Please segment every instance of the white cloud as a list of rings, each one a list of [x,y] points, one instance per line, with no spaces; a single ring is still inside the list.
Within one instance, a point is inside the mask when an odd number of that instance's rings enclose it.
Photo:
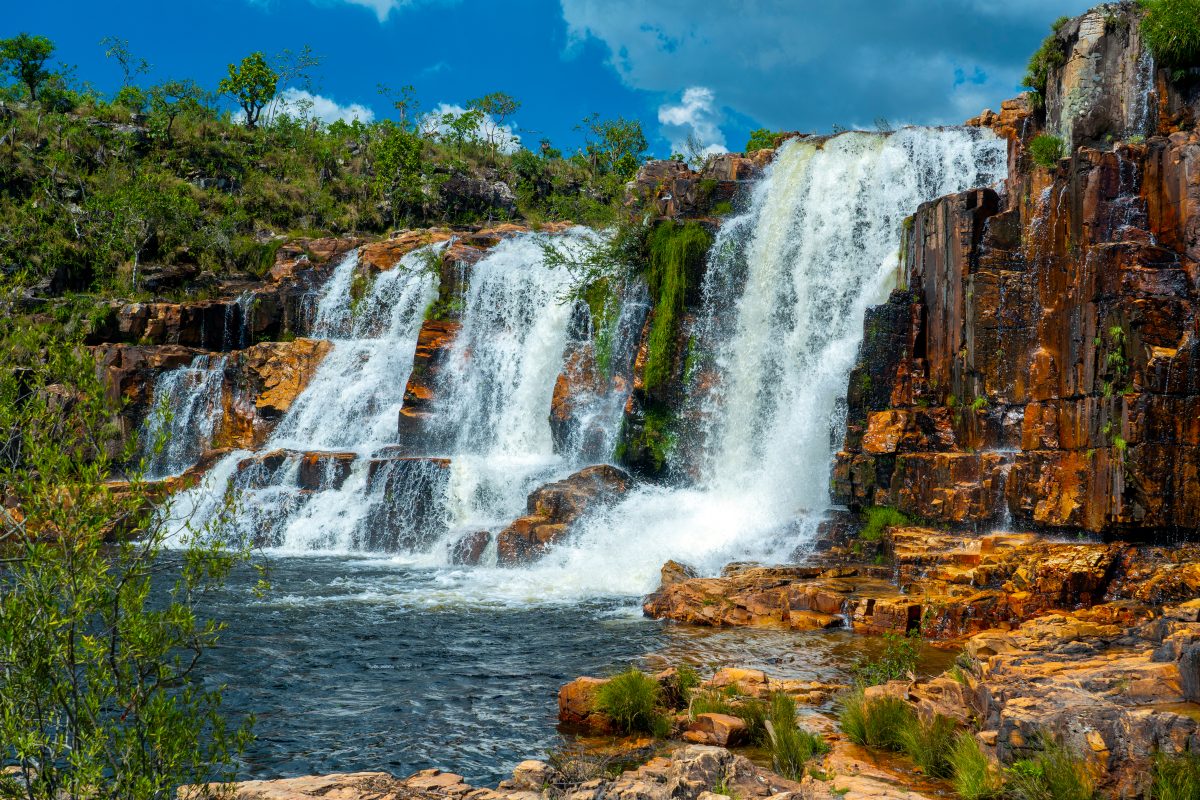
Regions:
[[[372,110],[360,104],[354,103],[342,105],[326,97],[296,88],[289,88],[280,94],[278,113],[294,116],[304,115],[329,123],[339,120],[349,122],[356,119],[366,124],[374,120],[374,114]]]
[[[607,48],[609,64],[626,86],[672,98],[667,108],[679,107],[673,100],[684,87],[706,87],[720,100],[721,110],[777,130],[822,130],[880,117],[929,124],[957,123],[1015,94],[1029,54],[1038,47],[1056,16],[1081,12],[1092,0],[1013,0],[1023,13],[993,10],[1011,6],[991,0],[938,0],[936,13],[930,13],[928,0],[840,0],[836,3],[801,3],[796,0],[756,0],[752,2],[673,0],[559,0],[568,32],[569,50],[591,39]],[[965,83],[958,80],[959,71],[970,77]]]
[[[658,120],[663,127],[663,133],[670,142],[674,152],[688,155],[688,139],[691,135],[699,142],[704,155],[727,152],[724,136],[719,126],[720,116],[715,104],[715,93],[707,87],[693,86],[684,90],[680,104],[663,103],[658,110]]]
[[[502,153],[513,153],[520,149],[520,137],[515,131],[515,124],[498,125],[490,115],[485,114],[475,129],[475,135],[481,140],[487,140],[489,136],[499,142],[498,151]],[[462,105],[442,103],[421,117],[420,129],[426,133],[437,133],[443,135],[448,132],[448,127],[440,121],[446,114],[461,115],[468,111]]]
[[[407,0],[341,0],[349,4],[362,6],[372,10],[376,15],[380,23],[385,21],[392,11],[400,8],[409,4]]]

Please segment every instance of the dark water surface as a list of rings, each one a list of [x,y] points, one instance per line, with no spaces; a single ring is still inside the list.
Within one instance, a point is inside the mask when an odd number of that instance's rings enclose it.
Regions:
[[[843,633],[807,634],[739,629],[712,631],[643,619],[637,600],[628,598],[561,603],[491,603],[461,589],[464,575],[448,580],[446,570],[420,569],[380,560],[345,557],[271,557],[271,592],[259,600],[249,590],[258,576],[244,569],[203,610],[229,624],[218,648],[206,657],[205,679],[226,684],[225,707],[229,714],[252,712],[257,716],[256,739],[246,754],[244,777],[267,778],[340,771],[383,770],[399,775],[434,766],[458,772],[479,785],[504,779],[521,759],[542,757],[560,738],[556,730],[557,690],[577,675],[602,675],[636,662],[652,668],[685,662],[708,668],[724,665],[757,666],[780,678],[837,679],[870,641]]]

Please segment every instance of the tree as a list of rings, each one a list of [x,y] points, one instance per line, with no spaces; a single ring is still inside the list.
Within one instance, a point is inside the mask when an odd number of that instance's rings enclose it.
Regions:
[[[282,95],[289,89],[297,89],[311,92],[313,85],[313,79],[311,71],[319,67],[323,59],[315,53],[310,45],[304,45],[299,52],[286,48],[272,59],[270,67],[276,74],[276,94]],[[281,108],[287,102],[277,99],[271,103],[266,120],[268,124],[275,119]]]
[[[483,113],[478,109],[468,109],[460,113],[449,111],[437,116],[438,120],[437,134],[450,146],[461,152],[466,147],[476,144],[480,141],[480,129],[483,119]]]
[[[373,186],[377,195],[389,205],[393,225],[399,219],[401,210],[407,211],[420,204],[424,198],[423,187],[423,141],[419,134],[387,119],[377,125],[377,136],[372,145],[372,151],[374,172]]]
[[[467,102],[467,108],[479,112],[479,129],[489,148],[491,159],[494,163],[496,153],[500,146],[508,146],[517,140],[506,123],[519,109],[521,105],[516,99],[502,92],[494,92]]]
[[[28,91],[32,102],[38,101],[38,89],[52,75],[45,65],[55,49],[54,44],[46,37],[20,33],[16,37],[0,40],[0,60],[11,76],[23,83]]]
[[[766,128],[760,128],[752,131],[744,150],[747,153],[763,149],[773,149],[779,133],[770,130]]]
[[[15,294],[0,296],[0,484],[0,558],[0,762],[13,768],[0,771],[0,797],[34,800],[97,797],[131,800],[173,800],[178,786],[232,779],[235,759],[249,739],[249,723],[232,729],[220,714],[221,692],[203,687],[196,672],[204,652],[214,644],[221,626],[197,619],[194,602],[222,582],[238,556],[190,537],[186,551],[163,564],[161,547],[168,533],[153,490],[136,475],[121,486],[105,483],[116,463],[134,451],[117,445],[116,408],[97,378],[94,357],[77,340],[62,335],[65,325],[38,326],[19,313]]]
[[[138,75],[150,73],[151,65],[144,59],[134,55],[129,48],[128,41],[111,36],[101,39],[100,45],[105,48],[105,57],[116,60],[123,73],[122,87],[130,87],[134,78]]]
[[[614,175],[623,180],[627,180],[635,175],[648,145],[640,121],[619,117],[614,120],[602,120],[597,113],[584,119],[582,126],[576,126],[584,131],[586,156],[594,172],[601,175]]]
[[[402,127],[409,127],[409,119],[416,120],[420,104],[415,95],[415,88],[411,85],[406,85],[397,90],[392,89],[383,83],[377,85],[378,92],[385,98],[389,100],[398,113],[399,123]]]
[[[161,133],[169,145],[173,144],[172,129],[175,119],[180,115],[200,109],[207,93],[190,79],[183,80],[170,80],[151,88],[149,93],[151,120],[151,125],[156,133]]]
[[[242,60],[239,66],[228,65],[228,77],[221,80],[218,87],[220,92],[232,95],[245,113],[246,126],[252,129],[256,127],[263,110],[275,96],[279,76],[267,63],[265,58],[261,52],[255,52]]]

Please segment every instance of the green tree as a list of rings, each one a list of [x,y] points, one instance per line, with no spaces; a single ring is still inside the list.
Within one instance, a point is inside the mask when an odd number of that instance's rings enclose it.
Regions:
[[[38,101],[38,90],[52,74],[45,66],[55,49],[54,44],[47,37],[31,35],[23,32],[12,38],[0,40],[0,60],[10,75],[22,83],[28,91],[32,101]]]
[[[377,85],[378,92],[389,101],[398,113],[399,123],[402,127],[410,127],[410,120],[416,120],[420,104],[416,97],[414,85],[406,85],[394,90],[382,83]]]
[[[223,581],[238,557],[192,537],[169,579],[160,553],[168,532],[150,487],[138,478],[117,486],[105,482],[117,460],[132,451],[117,446],[114,406],[98,380],[93,356],[74,339],[62,336],[70,321],[58,319],[52,328],[39,327],[20,315],[12,294],[0,299],[0,459],[0,593],[0,764],[13,768],[0,771],[0,797],[27,800],[70,800],[99,797],[127,800],[169,800],[180,785],[230,780],[235,758],[249,738],[249,723],[232,728],[220,714],[221,692],[201,686],[197,670],[204,652],[214,644],[221,626],[197,618],[195,601]]]
[[[744,150],[747,153],[763,149],[774,149],[776,138],[780,133],[764,128],[760,128],[752,131]]]
[[[507,147],[516,141],[506,123],[520,109],[521,103],[509,95],[502,92],[493,92],[482,97],[470,100],[467,104],[468,108],[479,112],[479,130],[488,146],[492,162],[494,162],[497,151],[500,147]]]
[[[191,80],[169,80],[150,89],[149,98],[152,130],[166,139],[168,145],[173,144],[172,129],[176,118],[183,114],[199,110],[208,94]]]
[[[133,54],[129,47],[128,41],[112,36],[108,36],[101,40],[100,45],[105,48],[105,56],[116,61],[123,74],[122,87],[130,87],[137,75],[148,74],[151,68],[150,64],[144,59]]]
[[[246,126],[252,129],[256,127],[263,110],[275,96],[279,74],[269,66],[262,52],[255,52],[242,60],[240,65],[229,64],[227,77],[221,80],[218,87],[220,92],[232,95],[244,111]]]
[[[378,197],[386,202],[390,210],[393,225],[405,213],[419,207],[423,199],[423,153],[424,143],[418,133],[407,129],[389,120],[385,120],[379,124],[376,138],[372,144],[372,154],[374,162],[374,175],[373,186]]]
[[[640,121],[619,117],[614,120],[601,119],[598,114],[592,114],[583,121],[582,129],[585,137],[585,154],[594,172],[603,175],[615,175],[621,180],[627,180],[635,175],[640,165],[648,146]]]

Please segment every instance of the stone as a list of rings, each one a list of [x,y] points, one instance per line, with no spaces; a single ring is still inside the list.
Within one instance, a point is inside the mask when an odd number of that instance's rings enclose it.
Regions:
[[[398,423],[398,436],[400,441],[432,444],[424,424],[431,418],[435,402],[439,374],[452,350],[454,339],[462,324],[452,320],[426,320],[421,327],[418,337],[412,370],[406,385]]]
[[[558,718],[561,723],[571,727],[601,733],[612,730],[612,723],[606,716],[595,709],[596,691],[608,680],[592,677],[579,677],[560,688],[558,696]]]
[[[490,531],[482,530],[465,535],[455,542],[451,549],[451,563],[470,566],[479,565],[487,548],[492,538]]]
[[[696,715],[689,725],[685,737],[690,741],[722,747],[731,747],[745,744],[748,740],[748,729],[745,722],[738,717],[717,713],[702,713]],[[698,738],[692,738],[687,735],[700,734]]]
[[[544,551],[567,535],[570,526],[589,509],[611,503],[625,493],[632,484],[631,478],[620,469],[607,465],[600,465],[585,468],[564,479],[538,488],[527,497],[527,515],[516,520],[497,535],[497,551],[499,561],[503,566],[529,561],[539,557]]]

